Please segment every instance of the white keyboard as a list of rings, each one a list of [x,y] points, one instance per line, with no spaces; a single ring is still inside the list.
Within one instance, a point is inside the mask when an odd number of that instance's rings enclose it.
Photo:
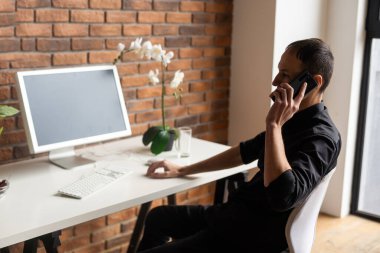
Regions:
[[[120,178],[126,175],[131,173],[131,171],[123,169],[117,169],[104,168],[100,169],[97,169],[94,173],[87,175],[68,185],[58,190],[59,193],[80,199],[85,197],[101,189]]]

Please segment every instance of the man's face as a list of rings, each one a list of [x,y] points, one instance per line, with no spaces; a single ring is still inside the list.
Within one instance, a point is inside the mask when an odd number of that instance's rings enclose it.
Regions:
[[[281,57],[280,61],[278,65],[279,72],[276,76],[272,82],[272,86],[277,86],[282,83],[288,83],[300,74],[304,69],[303,63],[296,57],[295,53],[291,50],[286,50]]]

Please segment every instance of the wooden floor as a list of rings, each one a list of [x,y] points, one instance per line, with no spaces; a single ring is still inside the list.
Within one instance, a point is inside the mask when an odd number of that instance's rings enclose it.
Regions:
[[[321,214],[318,220],[316,239],[315,239],[312,253],[380,253],[380,223],[372,221],[352,215],[342,218],[336,218]]]

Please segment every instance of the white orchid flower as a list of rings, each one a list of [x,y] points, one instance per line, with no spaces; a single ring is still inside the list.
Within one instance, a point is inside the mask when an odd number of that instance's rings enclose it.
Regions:
[[[160,44],[156,45],[153,45],[151,52],[151,58],[152,58],[157,61],[161,61],[162,60],[162,56],[165,54],[165,50],[162,50],[162,48]]]
[[[118,43],[117,48],[118,51],[121,52],[125,49],[125,45],[122,43]]]
[[[141,49],[141,45],[142,39],[140,36],[140,38],[136,38],[136,40],[131,42],[129,49],[131,51],[135,51]]]
[[[142,45],[141,49],[137,52],[136,53],[141,57],[139,58],[143,58],[144,56],[148,59],[151,59],[151,57],[152,43],[149,41],[145,41]]]
[[[170,87],[175,88],[177,88],[182,82],[184,77],[184,73],[179,70],[177,71],[176,71],[173,79],[170,84]]]
[[[171,51],[166,54],[164,56],[163,54],[162,61],[163,64],[166,68],[167,66],[171,61],[171,60],[174,56],[174,53]]]
[[[158,75],[159,75],[159,70],[157,69],[156,68],[155,72],[151,70],[150,69],[148,76],[151,84],[152,83],[154,85],[155,85],[160,82]]]

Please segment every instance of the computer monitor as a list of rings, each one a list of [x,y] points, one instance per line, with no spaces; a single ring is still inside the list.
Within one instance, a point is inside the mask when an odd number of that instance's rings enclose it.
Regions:
[[[76,67],[68,68],[17,72],[17,85],[22,107],[22,112],[29,150],[32,154],[44,152],[49,152],[50,161],[63,168],[74,168],[92,162],[82,157],[75,156],[74,146],[104,141],[131,135],[131,129],[116,66],[105,66]]]

